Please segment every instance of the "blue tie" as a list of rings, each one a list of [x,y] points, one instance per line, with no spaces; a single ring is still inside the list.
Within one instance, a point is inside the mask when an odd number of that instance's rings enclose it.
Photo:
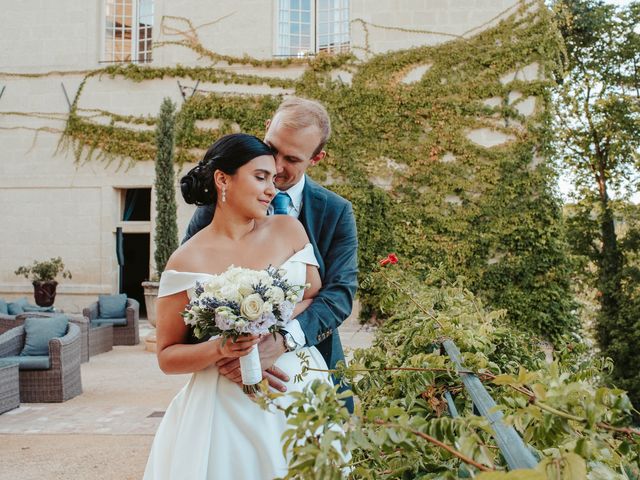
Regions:
[[[288,208],[291,200],[288,194],[284,192],[280,192],[273,198],[272,202],[273,208],[274,206],[273,214],[277,215],[280,214],[284,214],[284,215],[288,214]]]

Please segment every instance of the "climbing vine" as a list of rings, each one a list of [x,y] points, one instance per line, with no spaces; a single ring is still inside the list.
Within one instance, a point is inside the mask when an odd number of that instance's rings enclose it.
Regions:
[[[168,40],[162,43],[182,46],[213,62],[210,67],[149,67],[121,64],[88,73],[85,80],[102,74],[138,82],[174,76],[203,82],[269,86],[321,101],[327,108],[333,121],[333,135],[327,147],[328,158],[308,173],[353,202],[359,226],[361,281],[360,296],[365,317],[382,314],[380,303],[386,292],[368,277],[372,260],[391,249],[411,258],[413,272],[423,276],[433,265],[441,265],[452,279],[461,274],[469,280],[469,287],[496,308],[505,308],[512,322],[553,338],[575,327],[574,306],[569,289],[570,266],[567,259],[559,202],[551,188],[554,173],[541,159],[547,157],[549,146],[549,93],[553,73],[562,67],[564,47],[548,11],[541,2],[522,2],[497,24],[471,36],[462,36],[437,46],[424,46],[357,59],[353,54],[326,55],[300,60],[255,60],[218,55],[201,45],[195,25],[185,19],[171,19],[181,27],[164,27]],[[196,91],[177,112],[176,162],[196,161],[218,135],[238,130],[262,136],[265,123],[282,99],[280,95],[250,95],[234,96]],[[154,159],[154,132],[128,128],[126,123],[151,125],[153,119],[117,116],[100,111],[110,119],[109,125],[97,124],[80,108],[81,86],[73,104],[63,139],[73,145],[79,159],[94,156],[142,161]],[[220,62],[244,64],[260,67],[306,65],[300,78],[287,79],[234,73],[216,65]],[[496,132],[505,140],[489,147],[474,139],[483,132]],[[420,79],[407,83],[407,74],[421,66],[426,70]],[[217,119],[216,128],[203,128],[199,121]],[[370,53],[369,44],[359,48]]]

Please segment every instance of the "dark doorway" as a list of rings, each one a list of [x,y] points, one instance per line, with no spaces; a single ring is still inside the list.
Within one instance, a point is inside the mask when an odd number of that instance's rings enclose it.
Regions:
[[[150,233],[123,233],[123,242],[124,264],[122,271],[121,293],[126,293],[128,297],[136,299],[140,304],[140,313],[146,313],[143,289],[141,283],[149,278],[150,244]]]

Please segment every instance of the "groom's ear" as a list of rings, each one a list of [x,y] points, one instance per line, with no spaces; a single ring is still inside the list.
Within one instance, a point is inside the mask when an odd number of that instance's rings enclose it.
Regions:
[[[326,151],[322,150],[321,151],[311,158],[310,163],[311,166],[315,166],[317,164],[326,157]]]

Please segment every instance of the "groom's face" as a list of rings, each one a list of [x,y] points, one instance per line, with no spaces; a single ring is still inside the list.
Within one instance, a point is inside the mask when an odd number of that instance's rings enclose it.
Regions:
[[[286,191],[300,181],[308,167],[316,164],[325,156],[324,150],[314,156],[314,152],[320,143],[321,139],[321,133],[319,128],[315,126],[310,126],[299,129],[290,128],[282,124],[279,112],[268,125],[264,142],[273,149],[276,162],[276,169],[275,186],[282,191]]]

